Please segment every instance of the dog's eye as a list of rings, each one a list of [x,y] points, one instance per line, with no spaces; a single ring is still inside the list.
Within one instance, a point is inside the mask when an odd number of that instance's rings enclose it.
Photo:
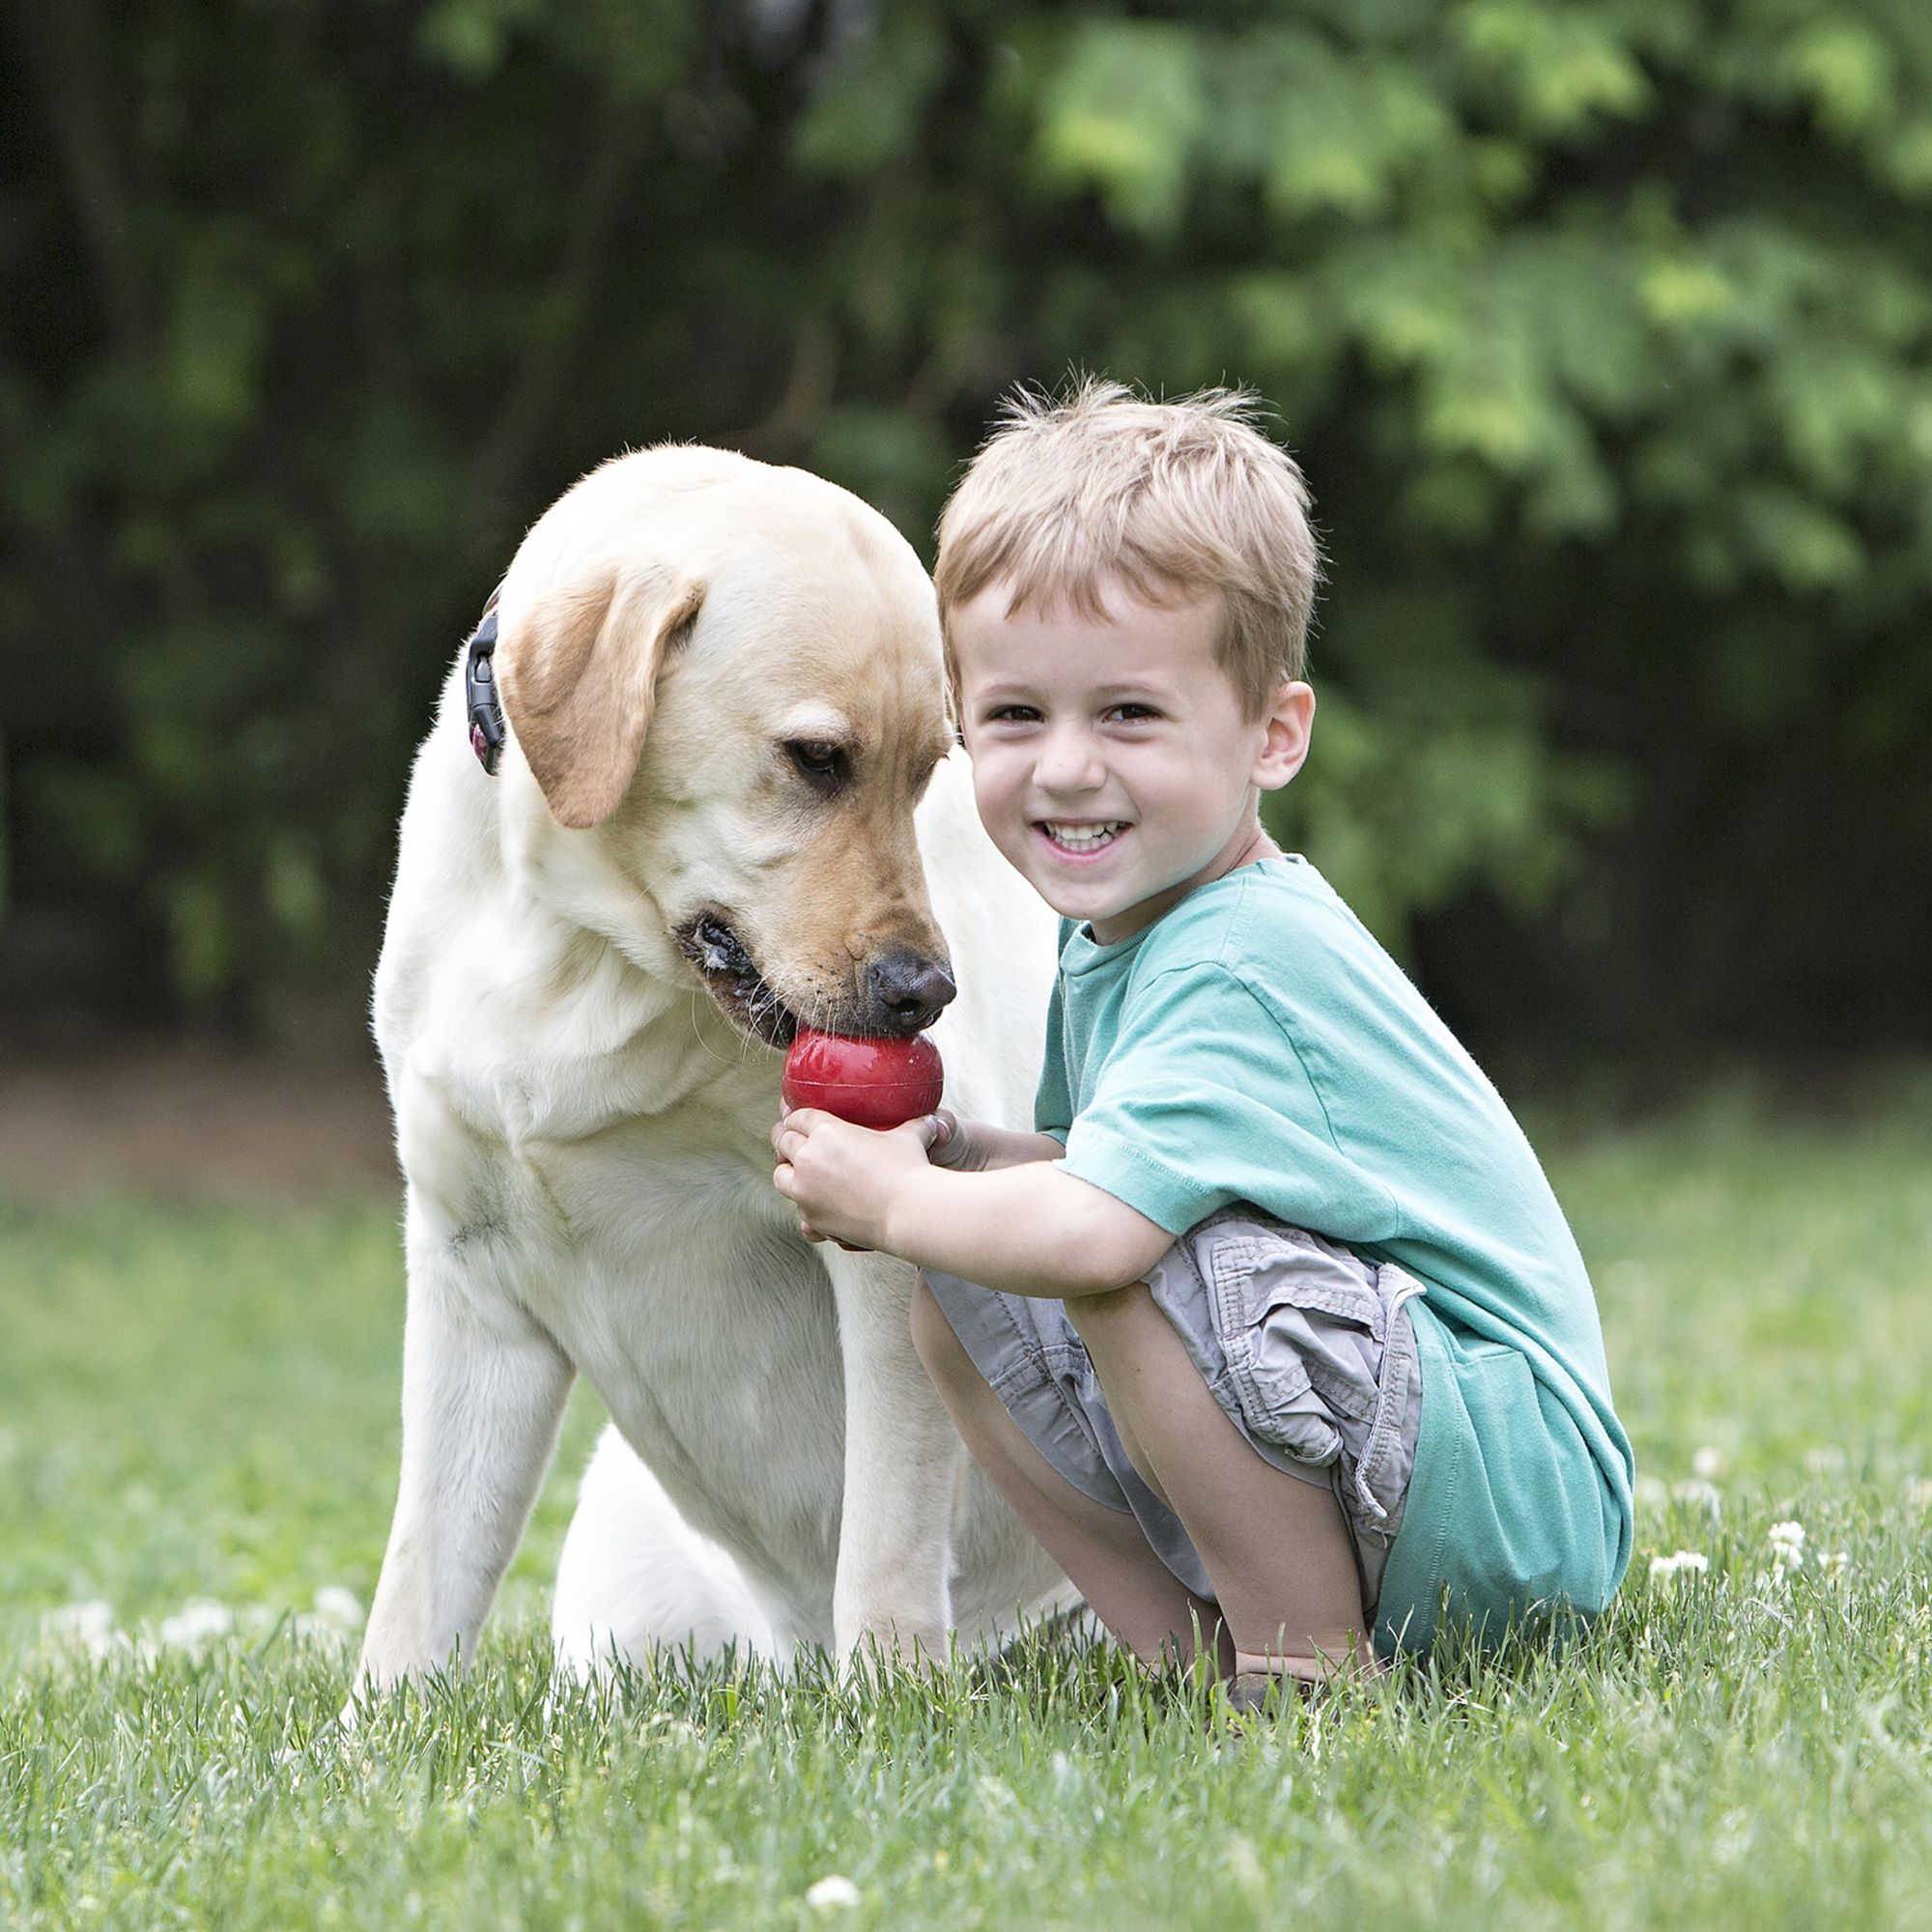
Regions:
[[[851,779],[851,762],[849,754],[840,745],[823,741],[797,740],[786,742],[783,748],[798,773],[822,795],[830,796],[843,789]]]

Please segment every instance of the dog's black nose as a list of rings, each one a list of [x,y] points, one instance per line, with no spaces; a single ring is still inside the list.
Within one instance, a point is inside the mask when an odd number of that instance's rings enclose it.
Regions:
[[[906,950],[884,952],[868,963],[865,976],[867,995],[881,1033],[910,1036],[928,1025],[955,996],[955,981],[946,961],[924,957]]]

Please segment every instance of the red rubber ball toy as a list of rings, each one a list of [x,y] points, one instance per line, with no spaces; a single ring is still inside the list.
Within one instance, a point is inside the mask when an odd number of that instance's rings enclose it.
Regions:
[[[940,1104],[944,1086],[944,1067],[935,1044],[923,1034],[905,1038],[840,1036],[801,1028],[787,1054],[781,1092],[787,1108],[818,1108],[855,1124],[885,1131],[930,1113]]]

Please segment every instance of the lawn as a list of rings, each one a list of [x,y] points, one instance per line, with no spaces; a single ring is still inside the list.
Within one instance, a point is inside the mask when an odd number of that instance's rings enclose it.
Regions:
[[[672,1669],[588,1695],[550,1685],[541,1632],[547,1583],[597,1410],[584,1393],[472,1676],[372,1710],[352,1742],[334,1728],[385,1531],[396,1463],[401,1268],[390,1203],[262,1214],[120,1200],[82,1211],[0,1208],[0,1925],[1108,1927],[1344,1925],[1852,1927],[1925,1922],[1932,1899],[1932,1086],[1918,1083],[1833,1120],[1779,1119],[1733,1095],[1639,1128],[1545,1126],[1538,1135],[1600,1287],[1617,1391],[1642,1471],[1636,1561],[1613,1612],[1571,1654],[1449,1660],[1245,1738],[1230,1736],[1202,1690],[1151,1690],[1110,1651],[1061,1638],[935,1686]]]

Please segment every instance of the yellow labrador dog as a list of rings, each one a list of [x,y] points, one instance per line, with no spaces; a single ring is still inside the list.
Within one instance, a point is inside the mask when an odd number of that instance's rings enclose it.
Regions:
[[[1053,958],[1052,920],[984,838],[947,722],[934,596],[914,553],[883,518],[826,481],[715,450],[668,446],[615,459],[576,485],[537,523],[515,556],[483,633],[455,668],[413,771],[374,1006],[407,1187],[408,1298],[400,1494],[361,1657],[361,1681],[382,1685],[469,1656],[546,1471],[573,1378],[586,1375],[611,1412],[566,1545],[553,1621],[561,1656],[581,1667],[661,1641],[739,1645],[786,1662],[801,1644],[943,1654],[952,1632],[978,1641],[1067,1596],[1064,1579],[969,1463],[913,1352],[906,1325],[911,1270],[894,1259],[807,1244],[770,1178],[782,1050],[802,1022],[845,1032],[910,1033],[932,1021],[960,1112],[1026,1123]]]

